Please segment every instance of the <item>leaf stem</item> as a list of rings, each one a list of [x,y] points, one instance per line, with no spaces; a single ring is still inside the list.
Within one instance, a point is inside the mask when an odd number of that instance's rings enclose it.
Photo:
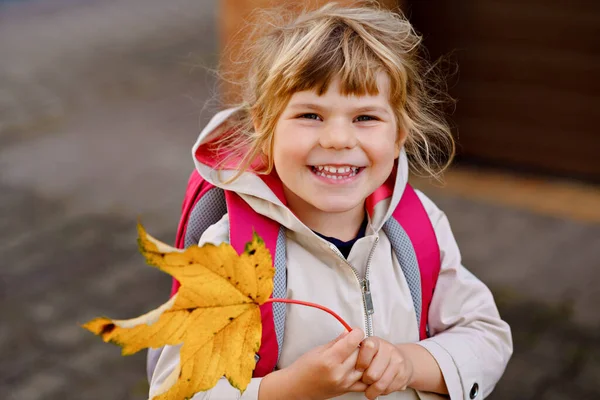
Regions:
[[[324,311],[328,313],[334,317],[345,327],[348,332],[352,331],[352,329],[340,316],[330,309],[319,304],[313,303],[297,300],[278,298],[271,298],[267,300],[266,299],[265,303],[274,303],[274,302],[295,304],[307,306],[319,309]]]

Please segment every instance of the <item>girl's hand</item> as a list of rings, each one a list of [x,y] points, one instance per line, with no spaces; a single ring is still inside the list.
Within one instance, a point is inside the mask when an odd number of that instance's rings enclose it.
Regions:
[[[414,372],[413,364],[410,358],[406,356],[402,350],[402,346],[394,345],[378,337],[371,337],[363,340],[359,353],[356,365],[357,371],[363,371],[362,382],[368,386],[365,392],[365,396],[371,400],[381,395],[386,395],[396,391],[405,390],[412,383]]]
[[[331,342],[313,349],[302,356],[290,366],[275,373],[279,378],[277,384],[274,379],[269,385],[278,393],[278,398],[305,400],[314,400],[326,399],[342,395],[349,392],[363,392],[367,387],[366,383],[361,382],[362,372],[358,372],[355,368],[359,352],[359,346],[365,335],[361,329],[353,329],[350,333],[346,332]],[[263,380],[262,385],[270,375]],[[273,388],[278,385],[278,389]]]

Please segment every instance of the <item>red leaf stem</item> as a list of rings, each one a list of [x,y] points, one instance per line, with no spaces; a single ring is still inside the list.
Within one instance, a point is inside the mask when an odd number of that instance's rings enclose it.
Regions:
[[[297,304],[311,307],[319,309],[324,311],[328,313],[334,317],[345,327],[349,333],[352,329],[340,316],[333,311],[325,307],[318,304],[297,300],[277,298],[271,298],[267,300],[266,299],[265,303],[275,303],[273,302],[286,303]]]

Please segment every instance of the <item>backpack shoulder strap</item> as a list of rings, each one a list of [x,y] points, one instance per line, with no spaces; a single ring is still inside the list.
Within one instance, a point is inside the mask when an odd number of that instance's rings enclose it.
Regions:
[[[240,255],[244,250],[246,243],[252,240],[254,231],[262,238],[271,254],[276,272],[274,280],[274,293],[278,296],[285,297],[285,268],[285,241],[284,229],[276,222],[256,212],[237,194],[226,190],[225,195],[229,217],[230,227],[230,244]],[[276,307],[281,305],[268,303],[260,306],[262,325],[262,339],[261,346],[258,352],[258,361],[254,373],[254,377],[262,377],[273,371],[277,363],[283,338],[283,323],[285,319],[285,307]],[[276,293],[280,290],[284,293]]]
[[[212,186],[202,178],[195,169],[190,175],[182,204],[182,208],[176,238],[176,247],[182,249],[184,248],[184,242],[189,218],[191,213],[199,199],[200,199],[209,186]]]
[[[193,243],[192,238],[197,236],[196,243],[197,243],[203,231],[211,225],[219,221],[226,212],[225,202],[223,190],[214,186],[203,179],[195,169],[190,176],[182,205],[182,210],[177,231],[175,245],[176,248],[183,249]],[[171,291],[171,297],[175,294],[180,286],[177,280],[174,278]],[[189,229],[193,229],[193,232],[188,232]],[[194,236],[189,234],[194,232]]]
[[[415,308],[421,341],[428,337],[428,330],[427,319],[429,308],[440,270],[441,263],[439,246],[435,232],[427,213],[415,190],[407,184],[401,200],[394,212],[392,217],[384,226],[407,280]]]

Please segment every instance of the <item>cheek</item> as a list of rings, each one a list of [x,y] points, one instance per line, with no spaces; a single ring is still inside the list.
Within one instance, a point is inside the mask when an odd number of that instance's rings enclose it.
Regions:
[[[274,161],[277,163],[287,163],[291,161],[304,163],[307,156],[310,151],[311,145],[308,139],[308,135],[303,134],[296,129],[286,129],[286,126],[282,124],[282,126],[277,129],[274,134],[273,151]]]
[[[385,178],[386,179],[392,171],[394,166],[395,160],[396,159],[395,154],[394,148],[387,146],[384,150],[379,156],[378,161],[379,165],[378,169]]]
[[[397,142],[395,133],[389,132],[382,132],[379,136],[380,140],[375,140],[371,137],[366,139],[363,143],[365,143],[365,147],[368,152],[370,157],[373,162],[382,165],[392,164],[397,156]]]

